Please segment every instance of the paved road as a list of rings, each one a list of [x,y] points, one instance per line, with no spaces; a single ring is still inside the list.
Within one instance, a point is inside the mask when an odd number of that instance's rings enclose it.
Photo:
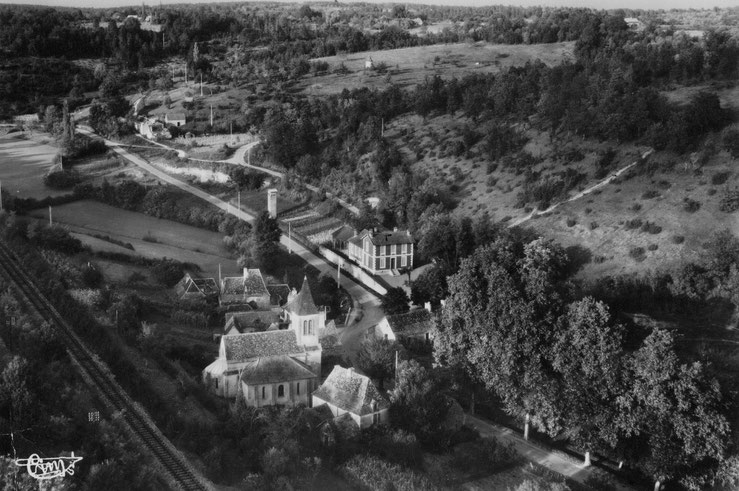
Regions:
[[[504,444],[512,443],[516,451],[526,459],[539,464],[553,471],[584,484],[587,479],[593,477],[597,471],[596,468],[584,466],[560,455],[540,447],[526,440],[519,434],[507,428],[502,427],[468,414],[465,414],[466,422],[478,430],[483,437],[492,437]],[[634,489],[619,483],[614,488],[623,491],[630,491]]]
[[[382,319],[383,314],[379,306],[378,298],[352,279],[342,275],[341,284],[351,295],[356,303],[360,305],[363,312],[363,316],[360,321],[344,329],[341,336],[341,341],[350,353],[356,352],[363,336],[367,329],[376,324]],[[194,195],[212,204],[222,210],[252,224],[256,217],[202,190],[180,180],[162,171],[138,156],[129,152],[123,148],[118,143],[105,139],[105,143],[119,155],[155,176],[159,179]],[[282,235],[280,239],[281,244],[300,256],[307,262],[316,268],[322,273],[336,277],[336,269],[334,265],[295,242]],[[76,131],[91,136],[98,136],[89,130],[78,126]],[[259,142],[255,142],[240,148],[252,146]],[[246,149],[241,152],[242,160]]]
[[[622,168],[610,176],[567,199],[560,202],[556,203],[545,210],[534,210],[527,215],[511,222],[508,228],[516,226],[533,218],[534,216],[541,215],[551,212],[559,206],[565,203],[574,201],[583,197],[584,196],[589,194],[596,190],[605,186],[618,177],[648,157],[653,152],[652,148],[641,155],[640,159]]]

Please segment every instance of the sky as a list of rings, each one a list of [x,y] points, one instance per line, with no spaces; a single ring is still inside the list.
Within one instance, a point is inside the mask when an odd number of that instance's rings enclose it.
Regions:
[[[603,9],[629,8],[634,9],[669,9],[727,7],[734,7],[739,6],[739,0],[491,0],[412,0],[406,3],[436,4],[460,6],[478,6],[502,4],[507,5],[534,6],[538,5],[551,6],[586,7],[590,8]],[[0,0],[0,4],[26,4],[73,7],[94,7],[103,8],[136,5],[141,5],[141,0]],[[161,4],[192,3],[217,3],[201,0],[161,0]],[[388,0],[363,0],[372,3],[394,3]],[[148,5],[158,5],[160,0],[149,0],[144,2]],[[395,4],[407,2],[396,0]],[[346,0],[342,0],[342,3],[351,3]],[[299,0],[294,1],[299,4]]]

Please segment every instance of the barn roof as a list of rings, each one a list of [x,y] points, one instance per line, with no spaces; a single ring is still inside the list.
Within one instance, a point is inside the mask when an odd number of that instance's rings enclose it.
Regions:
[[[320,387],[312,395],[347,412],[359,415],[366,415],[389,407],[389,402],[379,391],[368,377],[358,374],[352,368],[346,369],[336,364],[331,373]]]

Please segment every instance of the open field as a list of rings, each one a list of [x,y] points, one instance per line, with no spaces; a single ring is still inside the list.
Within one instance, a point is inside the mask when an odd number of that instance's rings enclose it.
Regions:
[[[43,198],[47,196],[54,196],[68,193],[63,190],[56,190],[46,187],[43,182],[43,178],[52,166],[53,160],[59,149],[48,143],[48,139],[40,136],[27,138],[16,133],[0,137],[0,178],[4,193],[22,197]]]
[[[201,268],[200,274],[207,276],[217,276],[219,263],[225,271],[237,270],[236,261],[232,259],[223,245],[221,234],[174,222],[120,209],[93,201],[80,201],[52,208],[53,222],[64,224],[82,240],[94,249],[139,255],[150,258],[161,258],[166,257],[196,264]],[[105,235],[133,246],[133,251],[115,244],[91,237],[94,235]],[[48,219],[47,210],[37,210],[30,215],[41,219]]]
[[[329,70],[333,71],[343,64],[351,73],[307,76],[297,85],[298,89],[313,95],[338,94],[345,88],[350,90],[363,87],[383,89],[391,83],[402,87],[420,83],[427,77],[438,75],[446,78],[457,77],[478,73],[495,73],[512,66],[519,66],[538,59],[548,65],[553,65],[572,57],[574,43],[564,43],[533,45],[501,45],[480,42],[437,45],[355,53],[314,59],[310,61],[325,61],[329,63]],[[370,57],[375,65],[383,63],[387,65],[389,75],[370,70],[365,70],[365,63]]]

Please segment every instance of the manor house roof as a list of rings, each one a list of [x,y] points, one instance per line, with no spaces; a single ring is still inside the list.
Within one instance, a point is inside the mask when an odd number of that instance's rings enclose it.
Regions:
[[[346,369],[336,364],[331,373],[320,387],[312,395],[345,411],[360,415],[370,414],[389,407],[389,402],[379,391],[368,377],[357,373],[351,368]]]

